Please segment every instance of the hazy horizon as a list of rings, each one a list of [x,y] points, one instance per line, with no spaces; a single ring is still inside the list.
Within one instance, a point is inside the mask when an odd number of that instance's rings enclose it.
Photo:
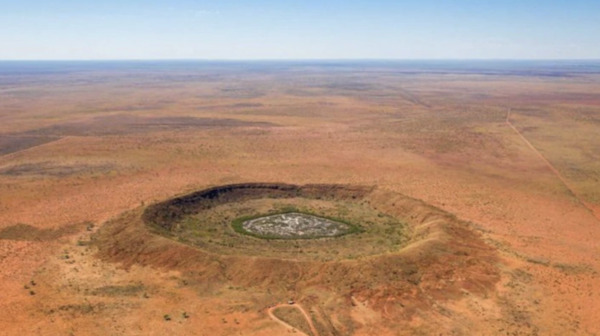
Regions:
[[[46,58],[0,59],[0,62],[483,62],[549,62],[600,62],[600,57],[595,58],[100,58],[96,59],[92,58],[58,58],[56,59]]]
[[[600,60],[600,38],[596,32],[600,31],[600,3],[582,0],[569,1],[510,0],[499,3],[484,3],[473,0],[446,2],[427,0],[417,2],[405,1],[321,1],[309,0],[301,2],[261,0],[250,2],[232,0],[217,2],[183,0],[176,3],[162,0],[120,2],[112,0],[102,2],[61,0],[50,3],[39,0],[12,2],[0,0],[1,44],[0,59],[8,60],[347,60]]]

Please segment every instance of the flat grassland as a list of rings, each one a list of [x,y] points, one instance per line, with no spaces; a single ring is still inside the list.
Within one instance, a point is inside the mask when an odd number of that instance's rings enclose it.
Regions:
[[[600,335],[600,243],[600,65],[596,63],[447,63],[342,62],[286,63],[282,62],[220,63],[194,62],[14,63],[0,65],[0,282],[2,286],[0,325],[3,334],[174,335],[279,335],[288,331],[269,317],[268,308],[293,298],[309,315],[320,335],[548,335]],[[353,245],[340,240],[340,248],[326,251],[308,243],[303,248],[279,246],[255,238],[255,248],[286,253],[286,264],[275,254],[229,253],[225,249],[241,238],[223,235],[237,215],[294,207],[318,208],[335,218],[341,209],[386,222],[385,214],[400,206],[393,195],[404,195],[455,216],[460,225],[445,228],[439,236],[426,228],[439,224],[435,218],[412,218],[429,238],[411,246],[406,259],[396,259],[394,245],[404,246],[403,227],[381,224],[381,238],[365,235],[353,256]],[[217,258],[174,240],[160,239],[134,225],[144,208],[157,202],[208,187],[247,182],[363,185],[377,188],[364,212],[360,204],[335,207],[319,200],[252,201],[215,207],[202,216],[188,218],[195,231],[188,239]],[[113,235],[108,247],[97,246],[107,227]],[[290,310],[290,321],[309,331],[297,312]],[[206,220],[222,225],[198,230],[198,223]],[[131,221],[131,228],[112,225]]]

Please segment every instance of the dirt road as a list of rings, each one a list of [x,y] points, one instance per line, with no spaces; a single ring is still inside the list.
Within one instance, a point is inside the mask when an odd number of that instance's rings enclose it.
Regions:
[[[293,307],[299,310],[304,316],[311,330],[313,336],[319,336],[318,332],[314,325],[310,316],[299,304],[295,303],[293,304],[278,304],[269,308],[267,312],[270,318],[276,321],[281,324],[287,328],[293,329],[297,331],[300,335],[311,336],[304,333],[297,328],[292,326],[276,317],[273,313],[275,309],[283,307]]]
[[[573,189],[569,183],[557,169],[544,157],[518,129],[514,126],[510,120],[511,109],[509,108],[507,112],[506,118],[505,122],[523,141],[548,167],[563,184],[575,199],[583,206],[589,210],[591,214],[595,217],[598,222],[600,222],[600,214],[596,213],[593,206],[588,203],[579,195],[575,189]]]

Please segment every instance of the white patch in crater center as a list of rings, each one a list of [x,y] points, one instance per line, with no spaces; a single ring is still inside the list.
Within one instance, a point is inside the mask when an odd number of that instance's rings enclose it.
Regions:
[[[347,224],[316,216],[294,212],[289,213],[266,216],[245,221],[242,225],[243,229],[247,231],[258,235],[284,238],[305,237],[330,237],[339,235],[346,232],[351,228]]]

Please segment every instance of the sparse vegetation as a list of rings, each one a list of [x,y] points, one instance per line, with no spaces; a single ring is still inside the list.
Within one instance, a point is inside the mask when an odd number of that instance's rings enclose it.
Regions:
[[[320,336],[363,334],[490,334],[533,335],[545,332],[560,335],[600,334],[595,314],[600,306],[597,290],[600,185],[599,84],[598,66],[577,65],[576,72],[559,67],[484,70],[418,66],[380,62],[358,66],[337,62],[328,66],[266,63],[191,66],[183,64],[105,65],[40,65],[53,71],[7,72],[0,67],[0,170],[0,253],[6,298],[0,305],[9,314],[0,325],[3,334],[134,334],[204,332],[282,334],[285,330],[265,317],[265,309],[293,297],[300,300],[316,322]],[[304,240],[259,239],[238,233],[231,224],[241,217],[301,211],[353,224],[362,231],[338,237]],[[186,194],[216,186],[262,181],[277,185],[325,183],[365,191],[276,189],[261,196],[218,194],[199,204]],[[149,227],[142,222],[142,212],[169,198],[172,211]],[[510,121],[529,145],[505,122],[512,107]],[[155,311],[159,304],[158,320],[144,323]],[[193,310],[187,320],[181,308]]]

